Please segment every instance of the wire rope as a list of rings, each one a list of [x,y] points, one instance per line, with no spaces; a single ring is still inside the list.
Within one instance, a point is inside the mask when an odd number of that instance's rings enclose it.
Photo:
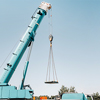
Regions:
[[[55,82],[54,71],[54,64],[53,55],[53,51],[50,52],[52,52],[51,57],[52,55],[52,65],[53,75],[53,79]],[[51,46],[51,48],[52,48],[52,47]]]
[[[54,61],[53,52],[52,53],[52,58],[54,69],[55,73],[54,71],[57,81],[58,81],[56,70]]]
[[[51,10],[51,17],[50,15],[51,19],[51,32],[53,35],[53,28],[52,17],[52,7]]]
[[[48,16],[49,20],[48,18],[49,22],[48,25],[49,23],[49,33],[50,47],[49,56],[48,61],[47,72],[46,79],[46,83],[58,83],[58,80],[56,72],[54,60],[52,47],[53,35],[52,37],[53,32],[52,19],[52,10],[51,8],[51,12],[48,12]],[[53,73],[52,77],[53,75],[53,81],[50,80],[50,76],[51,70],[52,68],[52,75]],[[56,80],[56,81],[55,82],[55,80]]]
[[[33,41],[32,41],[30,46],[29,49],[27,57],[27,60],[25,61],[29,61],[32,49],[33,45]]]
[[[47,71],[46,80],[47,82],[48,74],[50,75],[49,69],[50,65],[50,60],[51,56],[50,58],[51,51],[50,49],[49,53],[48,64]],[[50,81],[50,76],[49,79]]]

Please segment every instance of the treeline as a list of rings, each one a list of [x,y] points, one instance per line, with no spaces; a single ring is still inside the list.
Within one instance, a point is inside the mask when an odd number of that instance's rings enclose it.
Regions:
[[[69,87],[71,88],[65,87],[63,84],[61,88],[59,91],[59,97],[62,98],[62,95],[65,93],[77,93],[77,92],[74,86]]]
[[[93,98],[93,100],[100,100],[100,96],[98,92],[92,94]]]
[[[59,92],[60,98],[62,98],[62,95],[65,93],[78,93],[75,88],[74,86],[69,87],[71,88],[65,87],[63,84]],[[98,92],[94,93],[90,95],[93,97],[93,100],[100,100],[100,96]],[[92,98],[90,97],[88,97],[88,100],[92,100]]]
[[[49,97],[48,95],[40,96],[35,96],[35,100],[41,99],[39,98],[42,97],[47,97],[47,99],[51,99],[60,98],[61,99],[63,94],[66,93],[78,93],[75,88],[74,86],[69,87],[71,88],[65,87],[63,84],[62,86],[58,92],[58,95],[52,96]],[[94,98],[92,98],[88,96],[88,100],[100,100],[100,96],[98,92],[92,94],[90,95]]]

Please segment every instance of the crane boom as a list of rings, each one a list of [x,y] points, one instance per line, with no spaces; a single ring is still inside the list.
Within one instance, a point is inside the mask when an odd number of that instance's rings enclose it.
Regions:
[[[36,12],[35,16],[32,17],[32,20],[26,31],[24,35],[20,41],[19,45],[18,46],[14,52],[11,58],[7,64],[6,68],[4,68],[4,71],[0,79],[0,99],[6,99],[10,98],[9,99],[19,98],[23,99],[21,98],[28,98],[28,99],[32,97],[33,90],[16,90],[18,89],[14,86],[9,86],[8,83],[10,80],[13,74],[21,59],[25,51],[31,42],[34,41],[34,38],[36,34],[35,34],[37,29],[40,24],[40,23],[45,15],[46,15],[47,11],[51,8],[51,4],[44,2],[42,2],[40,6],[38,8]]]
[[[28,27],[28,28],[25,33],[21,40],[20,41],[19,45],[18,46],[14,52],[10,60],[7,64],[7,66],[4,70],[4,72],[0,79],[0,83],[8,83],[14,72],[22,57],[26,49],[32,40],[33,42],[34,40],[35,34],[38,27],[43,18],[46,14],[48,9],[49,9],[50,5],[48,6],[44,3],[45,4],[42,3],[39,7],[36,14],[35,15],[32,21]]]

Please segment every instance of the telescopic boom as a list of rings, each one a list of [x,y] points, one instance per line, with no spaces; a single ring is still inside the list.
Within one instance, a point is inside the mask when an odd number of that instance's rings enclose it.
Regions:
[[[28,28],[25,33],[21,40],[20,41],[19,45],[18,46],[14,52],[11,58],[7,64],[6,68],[4,68],[4,71],[0,79],[0,99],[17,100],[24,100],[32,98],[33,92],[34,91],[30,88],[31,89],[25,89],[24,90],[23,85],[25,78],[28,65],[29,61],[28,63],[28,59],[27,61],[23,77],[24,79],[21,84],[20,88],[18,91],[17,88],[14,86],[12,86],[8,85],[8,83],[10,80],[13,74],[21,59],[28,46],[30,46],[31,42],[33,42],[36,34],[36,31],[38,27],[40,24],[40,23],[45,15],[46,15],[48,10],[51,8],[51,4],[44,2],[42,2],[40,6],[38,8],[35,14],[36,15],[32,17],[32,21],[28,27]]]

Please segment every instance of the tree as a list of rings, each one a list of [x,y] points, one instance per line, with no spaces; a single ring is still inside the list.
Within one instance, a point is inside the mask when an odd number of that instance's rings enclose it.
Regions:
[[[100,93],[96,92],[96,96],[99,96],[99,94]]]
[[[69,90],[70,93],[76,93],[75,88],[76,87],[71,86]]]
[[[60,99],[61,97],[62,99],[62,95],[65,93],[68,93],[69,92],[69,88],[68,88],[63,85],[62,86],[59,92]]]
[[[100,100],[100,96],[98,92],[92,94],[93,98],[93,100]]]
[[[74,86],[72,86],[69,88],[68,88],[63,85],[62,86],[59,92],[60,98],[62,98],[62,95],[65,93],[77,93]]]
[[[59,94],[63,94],[69,92],[69,88],[68,88],[63,85],[62,86],[59,92],[61,93]]]
[[[99,93],[97,92],[92,94],[94,96],[99,96]]]
[[[55,97],[56,96],[51,96],[50,99],[54,99]]]

